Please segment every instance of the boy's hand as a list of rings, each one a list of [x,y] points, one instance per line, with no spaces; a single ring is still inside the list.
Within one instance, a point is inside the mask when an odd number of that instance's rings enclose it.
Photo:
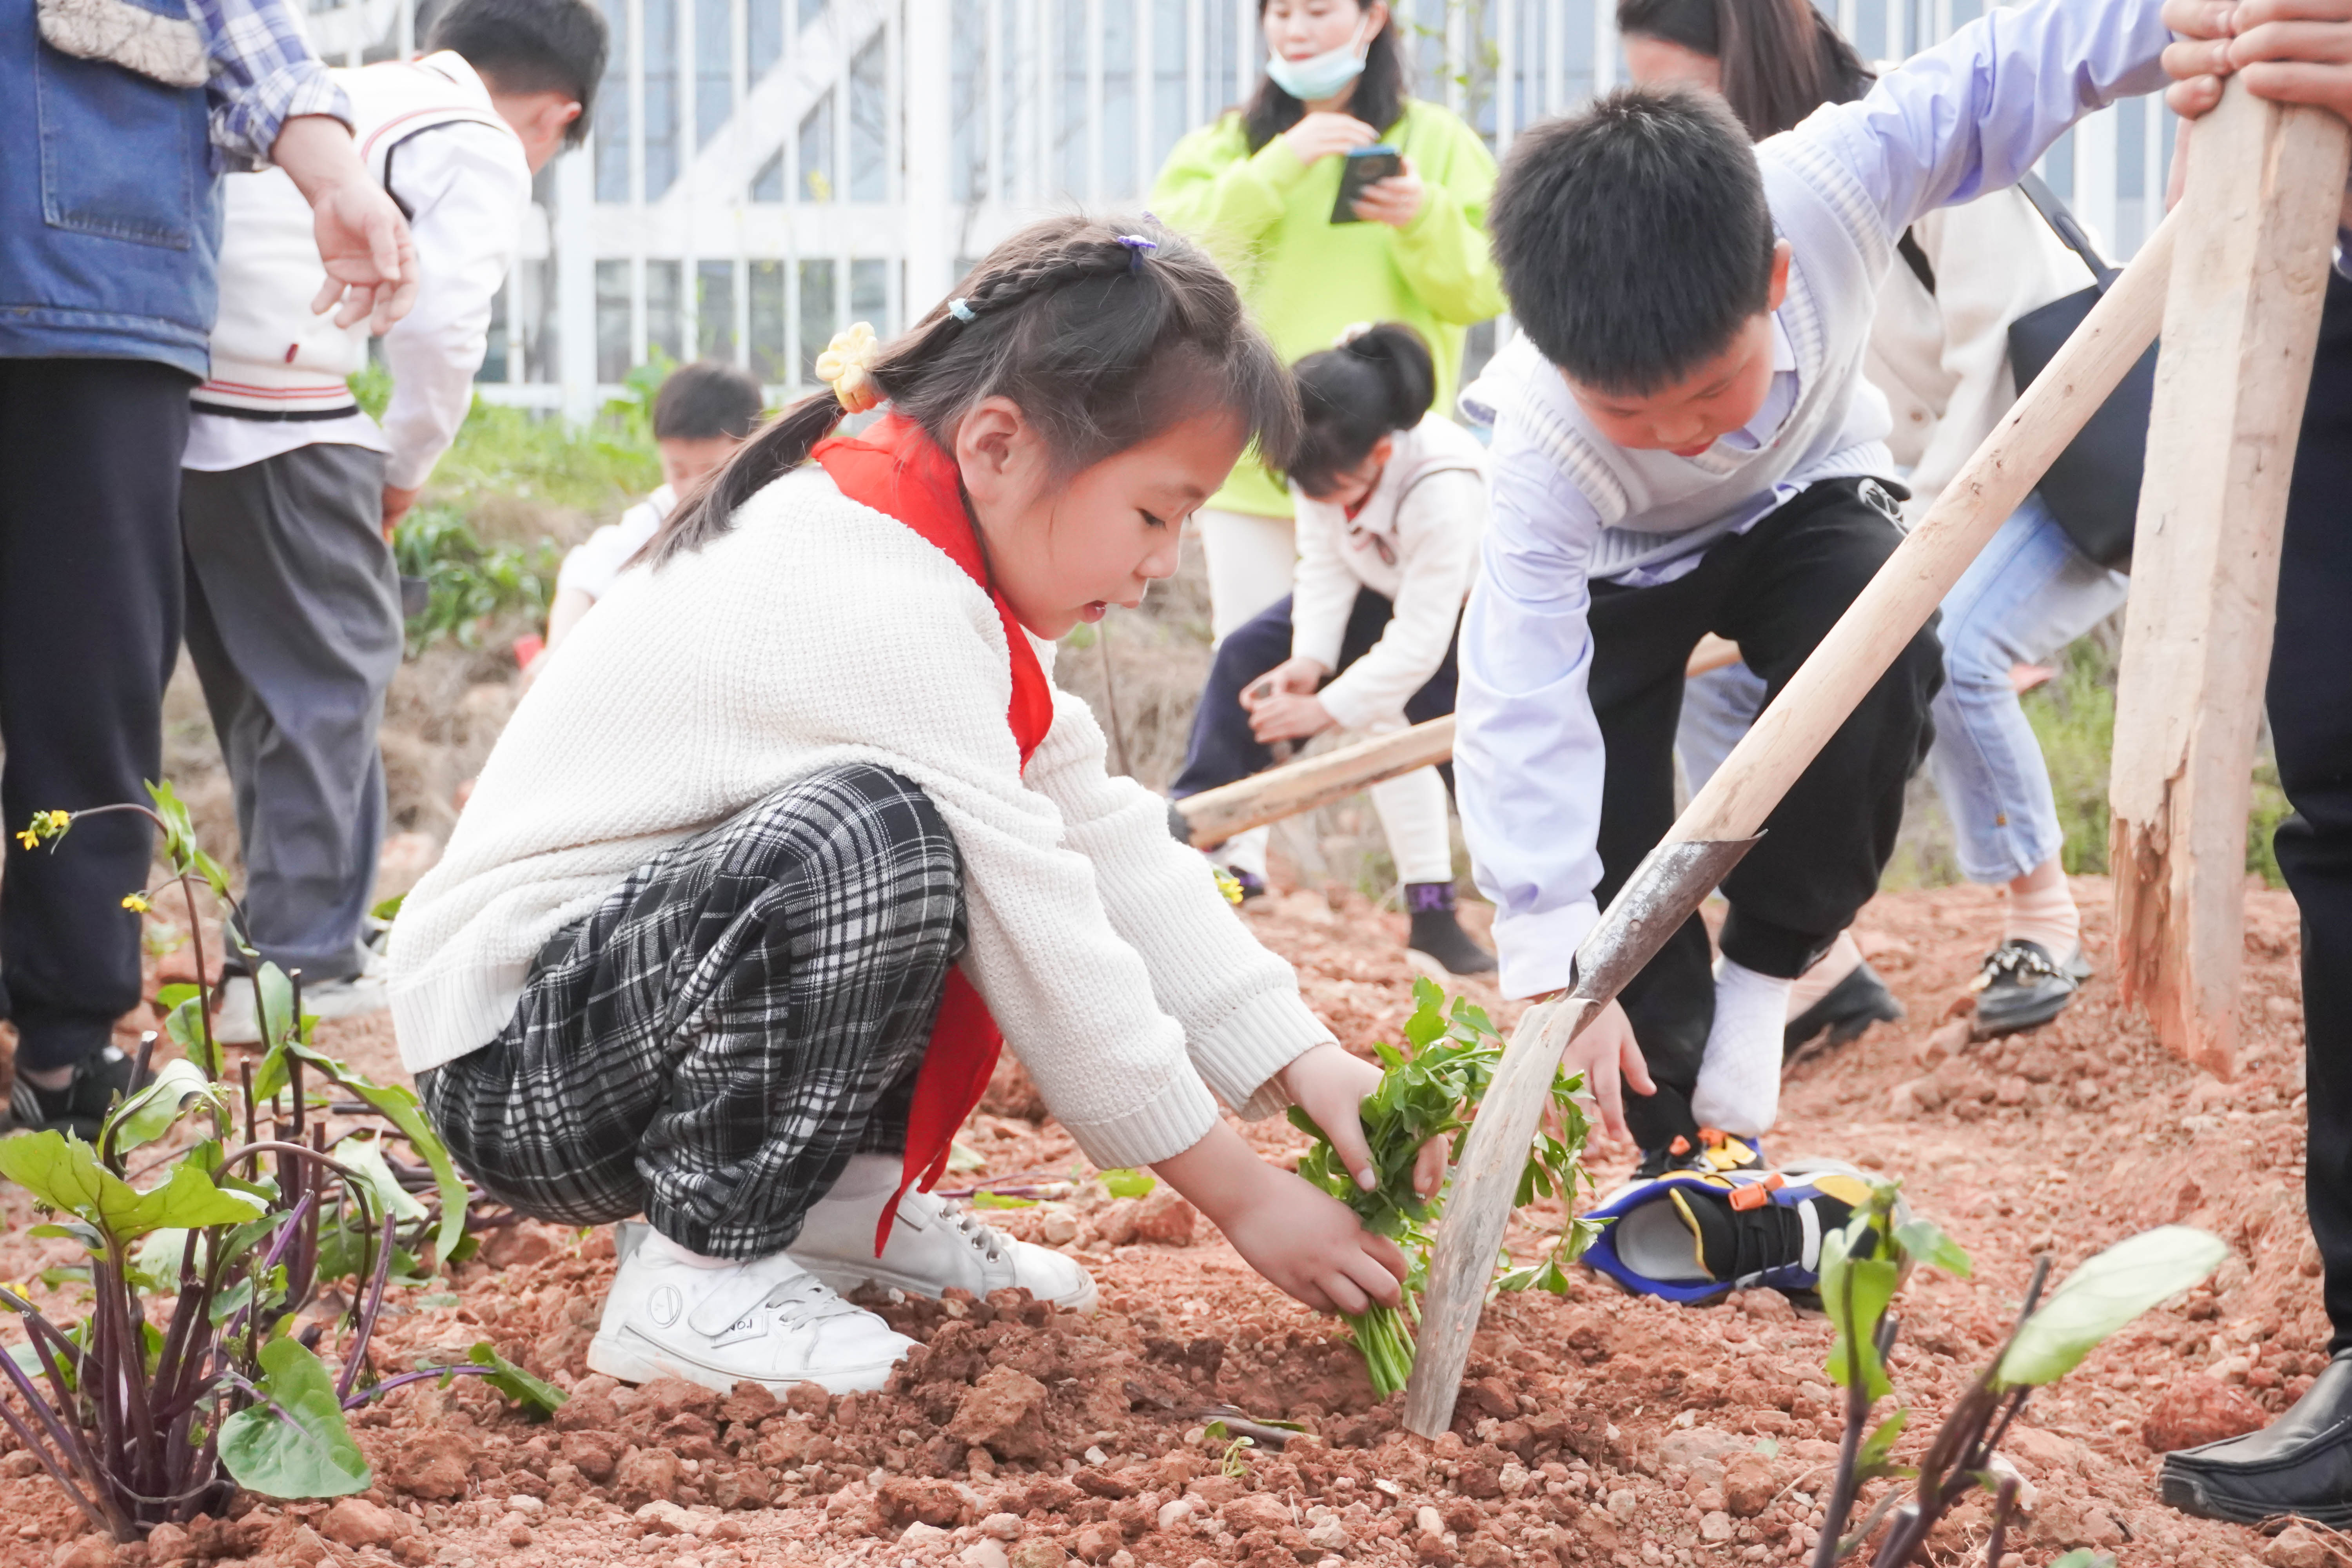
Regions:
[[[2352,121],[2352,0],[2168,0],[2161,15],[2166,26],[2179,36],[2162,54],[2164,68],[2175,79],[2167,95],[2168,104],[2186,119],[2200,116],[2220,102],[2222,77],[2239,73],[2256,95],[2280,102],[2319,106]]]
[[[1337,1044],[1326,1042],[1296,1058],[1279,1075],[1293,1100],[1321,1128],[1360,1189],[1370,1191],[1379,1184],[1360,1118],[1360,1103],[1377,1089],[1381,1075],[1380,1068],[1353,1056]],[[1414,1167],[1413,1188],[1424,1199],[1436,1192],[1444,1176],[1447,1146],[1444,1139],[1432,1139],[1419,1150]]]
[[[1380,134],[1372,126],[1344,113],[1325,111],[1307,114],[1282,135],[1300,162],[1310,166],[1326,156],[1343,154],[1352,148],[1372,144]]]
[[[1255,1270],[1287,1293],[1316,1310],[1359,1313],[1373,1303],[1398,1305],[1408,1263],[1395,1243],[1364,1231],[1350,1210],[1296,1175],[1265,1164],[1230,1125],[1221,1121],[1206,1137],[1179,1154],[1152,1167],[1215,1225]]]
[[[1337,721],[1318,696],[1276,693],[1257,701],[1250,707],[1252,734],[1262,744],[1307,739],[1336,726]]]
[[[1645,1060],[1621,1005],[1612,999],[1589,1026],[1566,1047],[1561,1064],[1569,1072],[1584,1072],[1587,1089],[1597,1105],[1606,1135],[1631,1143],[1633,1137],[1625,1119],[1620,1079],[1643,1096],[1656,1093],[1656,1087],[1647,1072]]]
[[[399,524],[413,508],[421,491],[421,488],[402,488],[386,483],[383,489],[381,502],[383,536],[390,543]]]
[[[1401,159],[1401,172],[1367,186],[1351,209],[1360,220],[1384,223],[1400,229],[1408,226],[1421,213],[1426,199],[1426,188],[1409,159]]]

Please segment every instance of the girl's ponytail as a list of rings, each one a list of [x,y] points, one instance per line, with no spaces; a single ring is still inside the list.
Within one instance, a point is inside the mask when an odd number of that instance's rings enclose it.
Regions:
[[[1272,464],[1286,461],[1297,435],[1297,402],[1278,358],[1249,320],[1231,282],[1203,250],[1146,219],[1119,224],[1073,216],[1044,220],[1002,242],[960,285],[960,292],[864,362],[858,407],[884,400],[946,447],[964,414],[989,395],[1010,397],[1042,436],[1064,478],[1204,411],[1230,413]],[[673,512],[637,559],[656,567],[729,531],[739,509],[762,488],[803,463],[845,416],[840,396],[825,391],[794,404],[754,436]]]
[[[1337,475],[1360,465],[1381,438],[1414,427],[1429,411],[1435,394],[1435,366],[1426,343],[1414,329],[1402,323],[1384,322],[1353,331],[1338,347],[1306,356],[1294,368],[1304,421],[1298,453],[1289,467],[1286,478],[1312,498],[1336,489]]]

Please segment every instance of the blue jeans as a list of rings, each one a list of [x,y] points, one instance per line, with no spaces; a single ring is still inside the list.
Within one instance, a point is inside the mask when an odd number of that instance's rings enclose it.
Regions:
[[[2005,883],[2057,855],[2064,841],[2046,767],[2010,679],[2013,664],[2043,662],[2113,613],[2127,596],[2128,576],[2095,564],[2078,551],[2034,493],[2006,522],[1943,601],[1941,631],[1947,679],[1932,707],[1936,738],[1928,757],[1929,771],[1955,828],[1957,858],[1970,881]],[[1765,684],[1743,665],[1732,665],[1688,682],[1676,743],[1694,792],[1717,769],[1763,706]]]

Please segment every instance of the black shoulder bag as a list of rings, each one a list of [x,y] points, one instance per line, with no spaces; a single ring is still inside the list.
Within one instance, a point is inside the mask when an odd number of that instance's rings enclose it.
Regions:
[[[2056,521],[2086,557],[2111,569],[2128,571],[2146,450],[2158,348],[2152,344],[2052,464],[2037,489]],[[2017,388],[2022,394],[2120,273],[2101,258],[2070,211],[2039,177],[2028,172],[2018,185],[2063,243],[2083,259],[2096,279],[2095,284],[2047,304],[2014,320],[2008,330],[2011,361]]]

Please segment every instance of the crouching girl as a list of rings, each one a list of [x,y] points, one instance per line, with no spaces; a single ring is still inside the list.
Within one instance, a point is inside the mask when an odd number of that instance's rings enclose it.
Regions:
[[[1274,750],[1334,728],[1379,732],[1452,713],[1456,688],[1454,633],[1474,575],[1486,520],[1483,447],[1465,429],[1429,409],[1435,377],[1428,349],[1412,327],[1391,323],[1360,329],[1334,349],[1306,356],[1295,367],[1305,427],[1287,475],[1298,522],[1295,590],[1222,641],[1196,712],[1185,767],[1171,791],[1178,799],[1255,773],[1275,761]],[[1412,921],[1407,947],[1420,967],[1458,975],[1493,971],[1496,960],[1462,931],[1456,915],[1446,782],[1426,767],[1370,788]],[[1248,889],[1264,888],[1265,831],[1255,828],[1213,852]]]
[[[1180,529],[1252,439],[1286,455],[1297,419],[1286,376],[1212,262],[1174,237],[1062,218],[1030,228],[992,252],[952,299],[885,349],[846,333],[823,365],[837,392],[788,409],[675,512],[516,710],[441,861],[409,897],[392,936],[402,1053],[452,1152],[489,1193],[528,1215],[583,1226],[646,1215],[630,1231],[588,1363],[617,1377],[877,1387],[908,1342],[835,1293],[869,1279],[922,1294],[1020,1287],[1074,1309],[1092,1304],[1093,1283],[1065,1256],[1013,1242],[927,1194],[1006,1037],[1083,1151],[1101,1166],[1152,1166],[1278,1287],[1318,1308],[1396,1300],[1402,1257],[1301,1179],[1259,1162],[1215,1103],[1261,1116],[1292,1100],[1349,1136],[1349,1164],[1368,1168],[1355,1106],[1376,1080],[1302,1005],[1292,973],[1234,920],[1197,858],[1167,839],[1161,802],[1104,769],[1102,737],[1086,707],[1050,684],[1051,640],[1174,572]],[[889,413],[854,438],[834,426],[880,400]]]

